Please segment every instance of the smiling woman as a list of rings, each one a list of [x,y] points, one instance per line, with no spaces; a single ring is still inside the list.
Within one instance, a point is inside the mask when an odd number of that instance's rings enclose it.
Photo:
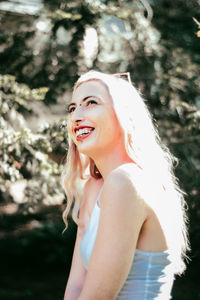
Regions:
[[[119,77],[98,72],[90,71],[79,78],[74,88],[71,102],[68,107],[68,117],[67,128],[69,135],[69,147],[65,171],[63,175],[63,180],[68,199],[67,207],[63,214],[64,219],[67,227],[67,217],[74,200],[72,215],[78,227],[71,269],[65,293],[64,300],[110,300],[115,299],[122,300],[169,299],[175,274],[181,274],[185,269],[184,259],[188,245],[183,193],[179,188],[173,172],[173,157],[167,148],[161,145],[159,137],[153,125],[150,114],[143,100],[132,84]]]
[[[113,104],[110,96],[107,90],[99,81],[93,80],[78,85],[75,89],[72,98],[72,103],[69,105],[68,110],[70,114],[68,125],[68,131],[78,150],[82,153],[93,159],[102,151],[112,151],[118,144],[118,146],[122,145],[119,140],[119,123],[115,114]]]

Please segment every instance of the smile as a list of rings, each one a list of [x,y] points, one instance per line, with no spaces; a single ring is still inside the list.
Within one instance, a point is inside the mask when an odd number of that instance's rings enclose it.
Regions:
[[[94,128],[81,128],[77,130],[76,131],[76,140],[79,141],[84,139],[91,135],[94,130]]]

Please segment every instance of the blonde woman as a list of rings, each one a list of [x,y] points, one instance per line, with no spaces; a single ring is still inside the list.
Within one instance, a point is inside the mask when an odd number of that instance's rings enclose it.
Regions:
[[[67,226],[67,216],[73,203],[73,217],[78,226],[77,234],[70,274],[65,291],[64,300],[133,300],[170,299],[171,291],[175,275],[183,272],[185,268],[184,259],[188,246],[183,194],[179,188],[173,172],[173,163],[174,159],[166,147],[162,146],[158,135],[153,125],[150,114],[143,100],[133,85],[116,74],[110,75],[94,71],[90,71],[80,77],[74,88],[71,102],[68,107],[69,116],[67,126],[69,137],[69,147],[64,180],[65,187],[68,198],[68,204],[63,216]]]

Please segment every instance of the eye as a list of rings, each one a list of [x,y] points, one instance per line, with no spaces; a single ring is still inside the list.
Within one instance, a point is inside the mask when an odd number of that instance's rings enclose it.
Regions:
[[[66,109],[67,113],[69,113],[69,114],[73,112],[75,110],[75,106],[72,106]]]
[[[93,99],[91,99],[87,101],[87,106],[93,104],[97,104],[97,101]]]

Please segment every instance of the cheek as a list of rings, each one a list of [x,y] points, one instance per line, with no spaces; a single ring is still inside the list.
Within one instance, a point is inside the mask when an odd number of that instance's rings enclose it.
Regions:
[[[121,127],[119,122],[114,112],[113,111],[108,114],[106,114],[102,122],[104,124],[104,128],[106,132],[108,137],[115,138],[119,138],[120,135],[121,137]]]
[[[115,131],[120,131],[120,124],[115,113],[115,112],[112,111],[111,115],[110,116],[110,127]]]

